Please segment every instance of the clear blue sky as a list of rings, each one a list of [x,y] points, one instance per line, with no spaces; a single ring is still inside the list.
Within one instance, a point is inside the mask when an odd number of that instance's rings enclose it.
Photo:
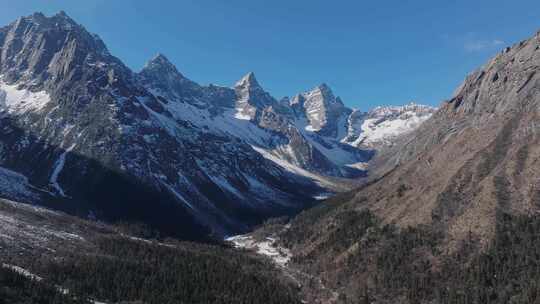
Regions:
[[[6,24],[20,16],[39,11],[49,15],[62,9],[105,41],[111,52],[135,70],[139,70],[148,59],[158,52],[164,53],[188,77],[203,84],[213,83],[230,86],[245,73],[253,70],[262,86],[277,98],[303,91],[325,81],[350,106],[364,109],[383,104],[401,104],[412,100],[435,105],[448,98],[466,75],[504,47],[530,36],[540,28],[540,1],[461,0],[455,1],[421,0],[417,1],[395,0],[362,1],[282,0],[195,0],[157,1],[97,0],[76,1],[0,0],[0,24]]]

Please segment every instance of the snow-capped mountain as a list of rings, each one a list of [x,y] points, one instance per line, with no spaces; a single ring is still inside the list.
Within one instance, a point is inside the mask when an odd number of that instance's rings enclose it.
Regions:
[[[68,206],[74,212],[106,220],[127,220],[144,222],[165,232],[190,237],[210,233],[221,236],[242,231],[268,217],[298,211],[311,202],[311,197],[336,187],[327,177],[358,177],[366,174],[354,164],[368,162],[374,151],[364,149],[362,138],[369,137],[367,123],[373,116],[348,109],[327,85],[322,85],[309,92],[279,102],[263,89],[252,72],[246,75],[232,88],[212,85],[202,86],[188,79],[162,54],[151,59],[139,73],[133,72],[109,52],[102,41],[61,12],[49,18],[39,13],[21,18],[0,30],[0,163],[10,180],[20,180],[32,185],[43,201],[64,203],[56,207]],[[409,117],[417,117],[413,108],[399,114],[395,111],[381,112],[379,120],[404,121]],[[394,136],[407,128],[391,127]],[[33,200],[28,197],[19,200]]]
[[[349,116],[348,127],[348,136],[342,140],[342,141],[359,148],[363,148],[380,149],[394,144],[397,138],[413,131],[422,123],[430,117],[437,109],[433,107],[411,103],[404,106],[393,106],[377,107],[366,113],[355,111]]]

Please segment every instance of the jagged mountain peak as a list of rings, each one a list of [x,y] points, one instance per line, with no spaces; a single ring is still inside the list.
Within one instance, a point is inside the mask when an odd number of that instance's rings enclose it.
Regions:
[[[138,74],[138,76],[144,86],[149,89],[155,94],[171,99],[182,99],[190,103],[197,102],[198,97],[202,95],[201,86],[185,77],[165,55],[159,53],[149,60]]]
[[[8,84],[17,81],[31,83],[34,88],[40,87],[47,81],[52,81],[53,77],[55,83],[80,77],[81,70],[100,70],[114,67],[116,75],[121,74],[129,75],[131,71],[117,59],[110,55],[103,41],[95,34],[90,33],[82,26],[78,24],[64,12],[49,17],[39,12],[18,19],[2,29],[0,36],[0,73]],[[72,67],[77,67],[78,71],[73,73]],[[116,77],[111,77],[111,82]]]
[[[325,92],[329,92],[331,93],[332,91],[329,85],[323,82],[324,83],[319,84],[316,88],[318,90]]]
[[[236,95],[236,106],[237,112],[236,117],[240,119],[249,120],[257,120],[263,110],[269,106],[277,106],[280,104],[271,95],[262,88],[256,78],[254,72],[249,72],[235,84],[234,88]]]
[[[307,92],[303,93],[304,97],[309,100],[313,100],[314,102],[321,103],[327,105],[331,105],[336,104],[341,107],[344,107],[342,100],[338,97],[335,96],[330,86],[325,83],[323,83]]]
[[[338,120],[352,111],[343,105],[343,103],[339,97],[335,97],[330,87],[327,84],[323,83],[311,90],[297,95],[291,100],[291,105],[296,113],[306,117],[309,124],[306,128],[309,130],[318,132],[331,136],[337,136],[339,132]]]
[[[327,94],[332,94],[333,96],[332,88],[331,90],[330,86],[325,83],[322,83],[304,93],[305,94],[312,94],[318,92],[319,92]]]
[[[258,82],[254,73],[255,72],[249,72],[238,81],[235,85],[236,88],[260,88],[260,84]]]
[[[161,53],[157,53],[155,56],[146,63],[140,73],[143,74],[150,74],[148,73],[156,74],[166,74],[176,76],[181,78],[185,78],[178,70],[174,64],[170,62],[170,61],[166,56]],[[156,75],[154,76],[160,76]]]
[[[63,21],[67,23],[76,24],[74,25],[78,24],[75,20],[70,17],[65,11],[61,10],[60,11],[52,16],[51,19],[53,19],[56,21],[62,20]],[[36,13],[39,14],[44,15],[41,13]]]
[[[78,28],[83,29],[83,27],[81,26],[64,11],[59,11],[59,12],[49,17],[41,12],[36,12],[28,16],[21,17],[16,20],[13,24],[20,25],[26,23],[31,23],[32,25],[39,26],[47,28],[55,27],[69,30],[74,28]]]
[[[173,64],[170,61],[165,55],[161,53],[158,53],[148,61],[145,65],[145,67],[154,66],[166,66],[175,68]]]
[[[54,15],[60,17],[65,18],[70,18],[64,10],[60,10],[57,14]]]
[[[70,38],[75,39],[89,39],[100,43],[99,51],[101,51],[101,47],[105,48],[104,44],[97,34],[90,33],[85,27],[79,24],[63,11],[61,11],[51,16],[47,16],[41,12],[36,12],[30,15],[21,17],[7,26],[13,36],[20,35],[26,36],[40,32],[45,32],[49,34],[45,36],[52,39],[55,34],[60,31],[65,32],[77,32],[76,36],[71,34]],[[56,41],[56,45],[64,40]]]
[[[26,18],[39,19],[45,19],[47,18],[46,15],[41,12],[36,12],[31,15],[27,17]],[[20,17],[20,19],[24,19],[25,17]]]

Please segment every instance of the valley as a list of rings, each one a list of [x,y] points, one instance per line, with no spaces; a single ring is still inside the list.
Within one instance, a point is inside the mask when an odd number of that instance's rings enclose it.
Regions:
[[[409,304],[532,303],[540,302],[540,135],[540,32],[505,49],[468,75],[451,97],[435,107],[413,103],[362,109],[352,109],[324,83],[290,97],[276,98],[265,90],[252,71],[230,86],[200,84],[186,77],[163,53],[150,58],[140,71],[134,71],[111,53],[103,41],[62,11],[50,16],[38,13],[19,18],[0,29],[0,304],[23,303],[312,303],[316,304],[401,303]]]

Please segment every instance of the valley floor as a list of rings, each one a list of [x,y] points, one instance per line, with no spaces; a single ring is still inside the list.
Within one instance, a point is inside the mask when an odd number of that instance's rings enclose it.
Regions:
[[[283,275],[281,271],[270,262],[255,255],[226,246],[198,244],[167,239],[160,241],[146,239],[144,234],[136,233],[145,230],[140,227],[112,226],[84,220],[33,206],[0,200],[0,289],[0,304],[25,303],[117,303],[121,301],[151,303],[299,303],[299,290],[294,281]],[[13,301],[3,302],[5,298]]]

